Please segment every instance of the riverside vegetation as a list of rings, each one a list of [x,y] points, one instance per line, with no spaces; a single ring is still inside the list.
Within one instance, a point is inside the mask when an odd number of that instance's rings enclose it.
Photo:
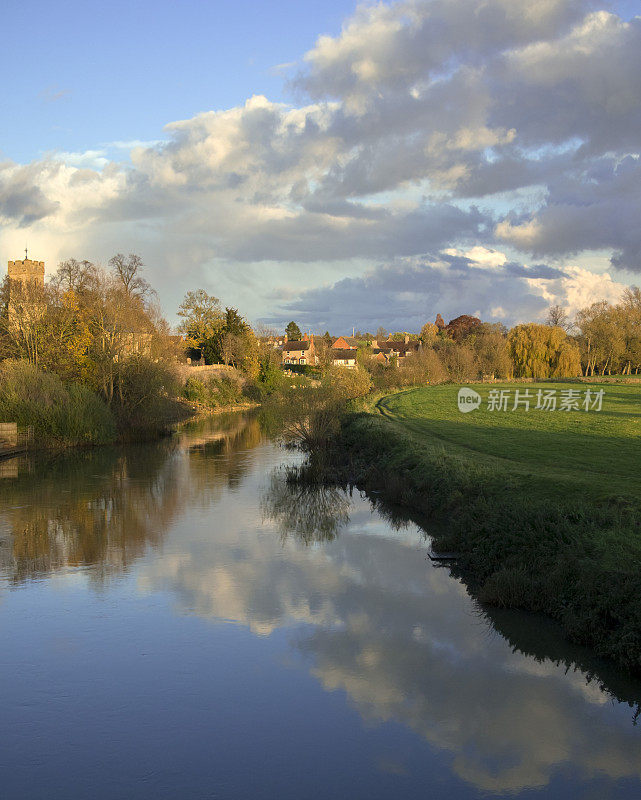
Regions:
[[[421,339],[412,357],[379,361],[371,344],[389,334],[380,327],[375,335],[356,333],[359,379],[340,377],[332,367],[332,338],[328,332],[315,340],[319,364],[295,365],[296,375],[283,373],[277,335],[265,329],[260,336],[239,313],[202,289],[187,292],[178,309],[180,336],[174,336],[162,315],[154,289],[143,277],[144,267],[139,255],[115,254],[106,270],[88,261],[65,260],[46,284],[5,280],[0,289],[0,412],[4,418],[33,428],[40,446],[65,446],[162,435],[176,423],[197,411],[230,408],[282,397],[295,406],[298,417],[311,403],[298,389],[313,387],[316,406],[327,400],[327,384],[337,383],[338,394],[360,395],[365,384],[380,392],[408,386],[477,380],[488,374],[501,378],[558,378],[611,373],[636,374],[641,367],[641,291],[634,286],[626,290],[618,306],[600,302],[580,311],[572,327],[563,308],[552,306],[545,324],[530,323],[507,330],[503,325],[482,323],[480,319],[464,314],[446,324],[439,314],[434,324],[426,323],[419,334],[392,333],[390,339]],[[204,377],[198,372],[187,378],[178,363],[186,357],[199,363],[223,365],[225,371]],[[300,328],[292,320],[286,328],[289,338],[301,336]],[[347,386],[353,379],[363,385],[355,394]]]
[[[457,568],[473,595],[483,604],[543,612],[559,621],[571,641],[592,646],[598,654],[609,657],[633,672],[641,672],[641,482],[638,467],[641,385],[607,384],[601,412],[487,411],[487,391],[505,386],[477,386],[484,399],[480,410],[464,415],[457,410],[457,386],[418,388],[367,400],[360,409],[351,408],[321,442],[307,448],[311,458],[293,480],[317,480],[356,485],[414,511],[429,521],[435,551],[457,553]],[[586,383],[545,383],[546,389],[586,388]],[[526,384],[531,391],[540,384]]]
[[[262,400],[288,384],[280,368],[279,353],[262,345],[236,308],[223,309],[219,300],[203,291],[188,292],[179,309],[181,336],[173,336],[159,309],[156,293],[143,276],[143,263],[137,255],[115,255],[106,270],[88,261],[66,260],[46,284],[5,280],[0,287],[0,421],[17,421],[20,427],[31,427],[35,446],[56,447],[103,444],[119,440],[156,438],[170,430],[174,424],[194,414],[194,403],[198,408],[212,409]],[[178,366],[186,351],[193,357],[224,365],[226,374],[185,380]]]

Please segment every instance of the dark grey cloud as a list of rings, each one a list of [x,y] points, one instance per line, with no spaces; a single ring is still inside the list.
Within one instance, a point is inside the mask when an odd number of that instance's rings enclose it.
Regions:
[[[37,185],[38,165],[18,166],[10,163],[0,164],[0,217],[8,224],[14,223],[19,227],[26,227],[53,214],[59,206],[58,202],[49,199]]]
[[[530,279],[541,279],[548,280],[567,277],[567,273],[561,269],[543,264],[539,264],[531,266],[526,266],[522,264],[514,262],[508,262],[503,265],[504,270],[507,274]]]
[[[266,322],[276,326],[293,318],[305,327],[317,331],[346,332],[352,328],[373,331],[381,324],[389,330],[406,330],[418,332],[425,322],[433,321],[439,312],[447,321],[461,314],[474,314],[489,322],[501,322],[509,326],[521,322],[543,319],[549,306],[558,303],[567,309],[571,316],[579,309],[601,299],[618,302],[625,287],[606,274],[597,275],[579,267],[560,268],[546,264],[527,265],[507,260],[500,252],[474,247],[468,254],[442,252],[424,256],[399,259],[379,266],[364,276],[339,280],[331,285],[299,292],[284,303]]]
[[[387,211],[376,215],[352,213],[338,217],[328,213],[308,213],[281,220],[273,220],[255,227],[250,237],[223,244],[221,252],[227,257],[241,261],[286,260],[308,262],[329,261],[360,257],[378,258],[408,255],[443,246],[454,240],[472,242],[482,237],[484,232],[490,229],[492,218],[475,208],[465,211],[448,203],[424,207],[414,211]]]
[[[486,81],[494,100],[488,116],[488,125],[517,127],[519,140],[523,146],[539,146],[543,144],[561,144],[571,139],[582,141],[584,154],[598,155],[613,150],[638,152],[641,145],[641,16],[627,23],[614,15],[601,11],[587,17],[578,27],[565,36],[505,54],[498,60],[488,65]]]
[[[345,331],[353,327],[373,331],[381,324],[389,329],[418,331],[426,321],[433,321],[439,312],[448,320],[464,313],[473,314],[479,313],[485,321],[511,323],[519,320],[537,318],[545,312],[551,301],[529,282],[562,280],[568,276],[563,271],[543,264],[531,267],[509,262],[499,266],[486,266],[469,257],[436,254],[430,257],[404,259],[376,268],[364,277],[343,279],[332,285],[303,292],[284,306],[279,317],[275,316],[269,322],[280,322],[283,317],[294,318],[306,327],[319,331],[328,328],[334,331]]]
[[[570,171],[549,182],[547,203],[533,215],[513,216],[497,228],[499,235],[517,247],[541,255],[556,255],[580,252],[589,249],[609,248],[614,251],[612,258],[613,265],[636,272],[641,272],[641,228],[638,221],[641,215],[641,160],[637,157],[626,156],[620,161],[612,156],[591,162],[584,170]]]

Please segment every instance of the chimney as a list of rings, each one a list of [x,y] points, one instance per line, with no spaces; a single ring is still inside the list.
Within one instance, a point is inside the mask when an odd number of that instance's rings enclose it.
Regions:
[[[409,343],[409,335],[406,333],[404,337],[404,340],[405,344]]]
[[[288,337],[286,333],[285,332],[284,339],[284,343],[287,343],[288,339]]]
[[[304,342],[305,341],[308,341],[308,336],[306,332],[303,337]]]

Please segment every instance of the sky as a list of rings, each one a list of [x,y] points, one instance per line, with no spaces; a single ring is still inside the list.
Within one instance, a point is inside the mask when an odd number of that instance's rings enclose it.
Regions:
[[[447,320],[465,312],[508,325],[543,318],[549,305],[559,303],[572,312],[596,300],[617,301],[626,285],[641,283],[641,0],[406,0],[376,3],[317,0],[264,3],[237,2],[18,2],[7,0],[0,11],[5,46],[0,53],[0,252],[5,260],[20,258],[27,243],[30,257],[45,261],[50,273],[61,260],[74,256],[105,264],[114,252],[138,252],[170,322],[186,290],[202,287],[252,320],[279,328],[292,318],[308,330],[416,330],[439,313]]]

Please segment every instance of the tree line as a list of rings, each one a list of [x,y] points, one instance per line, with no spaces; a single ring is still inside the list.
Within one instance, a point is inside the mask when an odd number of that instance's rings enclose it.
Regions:
[[[60,264],[54,276],[45,284],[4,280],[0,292],[0,359],[26,362],[38,371],[58,376],[64,382],[82,385],[97,393],[114,413],[123,426],[149,420],[154,411],[160,415],[169,411],[167,401],[173,391],[174,376],[171,370],[172,346],[169,327],[161,313],[155,292],[142,275],[143,263],[137,255],[115,254],[106,270],[86,260],[70,259]]]
[[[619,303],[596,302],[578,312],[571,321],[566,310],[557,304],[549,308],[545,322],[519,324],[509,329],[501,323],[487,323],[474,316],[463,314],[446,323],[439,313],[434,323],[426,323],[419,333],[389,332],[381,326],[373,333],[355,331],[359,365],[369,372],[377,388],[426,383],[461,382],[492,377],[496,379],[528,378],[541,379],[586,376],[639,374],[641,370],[641,290],[633,285],[625,290]],[[373,349],[374,342],[402,340],[420,342],[421,348],[410,355],[387,363],[377,362]],[[327,361],[332,338],[327,333],[315,340],[322,367]],[[300,330],[295,322],[290,322],[288,330]]]
[[[248,400],[260,400],[283,389],[293,380],[284,374],[275,331],[253,329],[240,312],[202,289],[187,292],[178,309],[180,336],[174,336],[160,309],[156,293],[144,276],[144,265],[139,255],[117,253],[105,269],[87,260],[66,259],[46,283],[12,281],[7,277],[0,286],[0,359],[2,363],[1,412],[19,417],[14,400],[23,391],[38,394],[40,406],[56,395],[60,406],[63,387],[78,386],[85,390],[68,396],[69,419],[78,414],[97,419],[100,414],[86,392],[94,393],[106,406],[120,431],[160,427],[181,412],[179,399],[210,405],[227,405]],[[641,369],[641,289],[630,286],[617,304],[599,301],[579,311],[571,322],[562,306],[551,306],[545,323],[524,323],[510,329],[463,313],[446,324],[440,314],[417,333],[390,333],[380,326],[374,334],[356,332],[358,364],[366,375],[360,380],[332,367],[333,338],[328,331],[315,337],[315,349],[320,361],[316,373],[330,373],[330,383],[346,382],[346,391],[361,394],[372,384],[377,388],[448,381],[461,382],[492,376],[497,379],[522,378],[540,379],[611,374],[638,374]],[[194,361],[228,365],[227,377],[189,378],[186,387],[177,374],[177,364],[186,354]],[[372,344],[383,339],[402,340],[406,338],[422,345],[409,356],[383,364],[374,358]],[[288,339],[301,339],[301,328],[292,320],[285,329]],[[46,380],[41,375],[55,376],[61,385]],[[83,413],[73,409],[79,404],[87,406]],[[38,374],[39,395],[33,388]]]
[[[221,302],[201,289],[188,292],[178,310],[181,336],[175,336],[161,312],[156,292],[144,276],[144,265],[139,255],[117,253],[105,268],[88,261],[72,258],[60,263],[54,275],[45,283],[6,279],[0,285],[0,416],[26,425],[37,419],[41,435],[57,441],[107,441],[116,429],[124,437],[163,429],[192,411],[184,401],[201,402],[206,405],[227,405],[261,397],[275,390],[283,379],[279,353],[265,346],[236,308],[222,307]],[[192,379],[186,387],[178,369],[186,354],[210,364],[225,364],[231,368],[224,378]],[[98,397],[109,413],[105,416],[95,405]],[[103,428],[92,437],[91,428]]]

